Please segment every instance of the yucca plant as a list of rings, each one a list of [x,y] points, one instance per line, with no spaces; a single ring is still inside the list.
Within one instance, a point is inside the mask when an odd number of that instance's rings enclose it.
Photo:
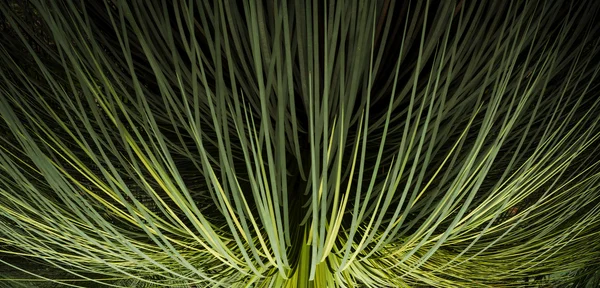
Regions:
[[[0,4],[0,284],[31,287],[53,284],[63,287],[511,287],[581,283],[600,268],[600,50],[599,1],[165,1],[82,1],[8,0]]]

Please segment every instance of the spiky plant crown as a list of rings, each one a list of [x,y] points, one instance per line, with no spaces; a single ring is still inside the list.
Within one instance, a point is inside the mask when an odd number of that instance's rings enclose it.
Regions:
[[[600,1],[117,1],[10,1],[0,1],[0,263],[20,273],[0,275],[0,283],[51,281],[70,286],[155,287],[420,287],[509,287],[538,285],[545,280],[563,286],[597,270],[600,264],[600,156],[599,29],[597,15]]]

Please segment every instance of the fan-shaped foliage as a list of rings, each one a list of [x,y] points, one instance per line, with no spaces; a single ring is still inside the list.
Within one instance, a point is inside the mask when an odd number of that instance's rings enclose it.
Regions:
[[[0,234],[0,265],[14,270],[0,281],[51,281],[70,286],[155,287],[161,286],[202,287],[398,287],[427,285],[439,287],[505,287],[571,283],[598,270],[600,255],[600,156],[599,29],[597,15],[600,1],[71,1],[0,1]]]

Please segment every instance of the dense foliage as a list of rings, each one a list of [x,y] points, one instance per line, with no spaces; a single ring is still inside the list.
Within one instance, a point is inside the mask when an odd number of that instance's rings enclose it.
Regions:
[[[0,270],[0,282],[36,286],[43,282],[90,287],[214,287],[506,287],[573,284],[592,281],[600,267],[600,36],[598,15],[600,1],[201,1],[80,1],[0,0]]]

